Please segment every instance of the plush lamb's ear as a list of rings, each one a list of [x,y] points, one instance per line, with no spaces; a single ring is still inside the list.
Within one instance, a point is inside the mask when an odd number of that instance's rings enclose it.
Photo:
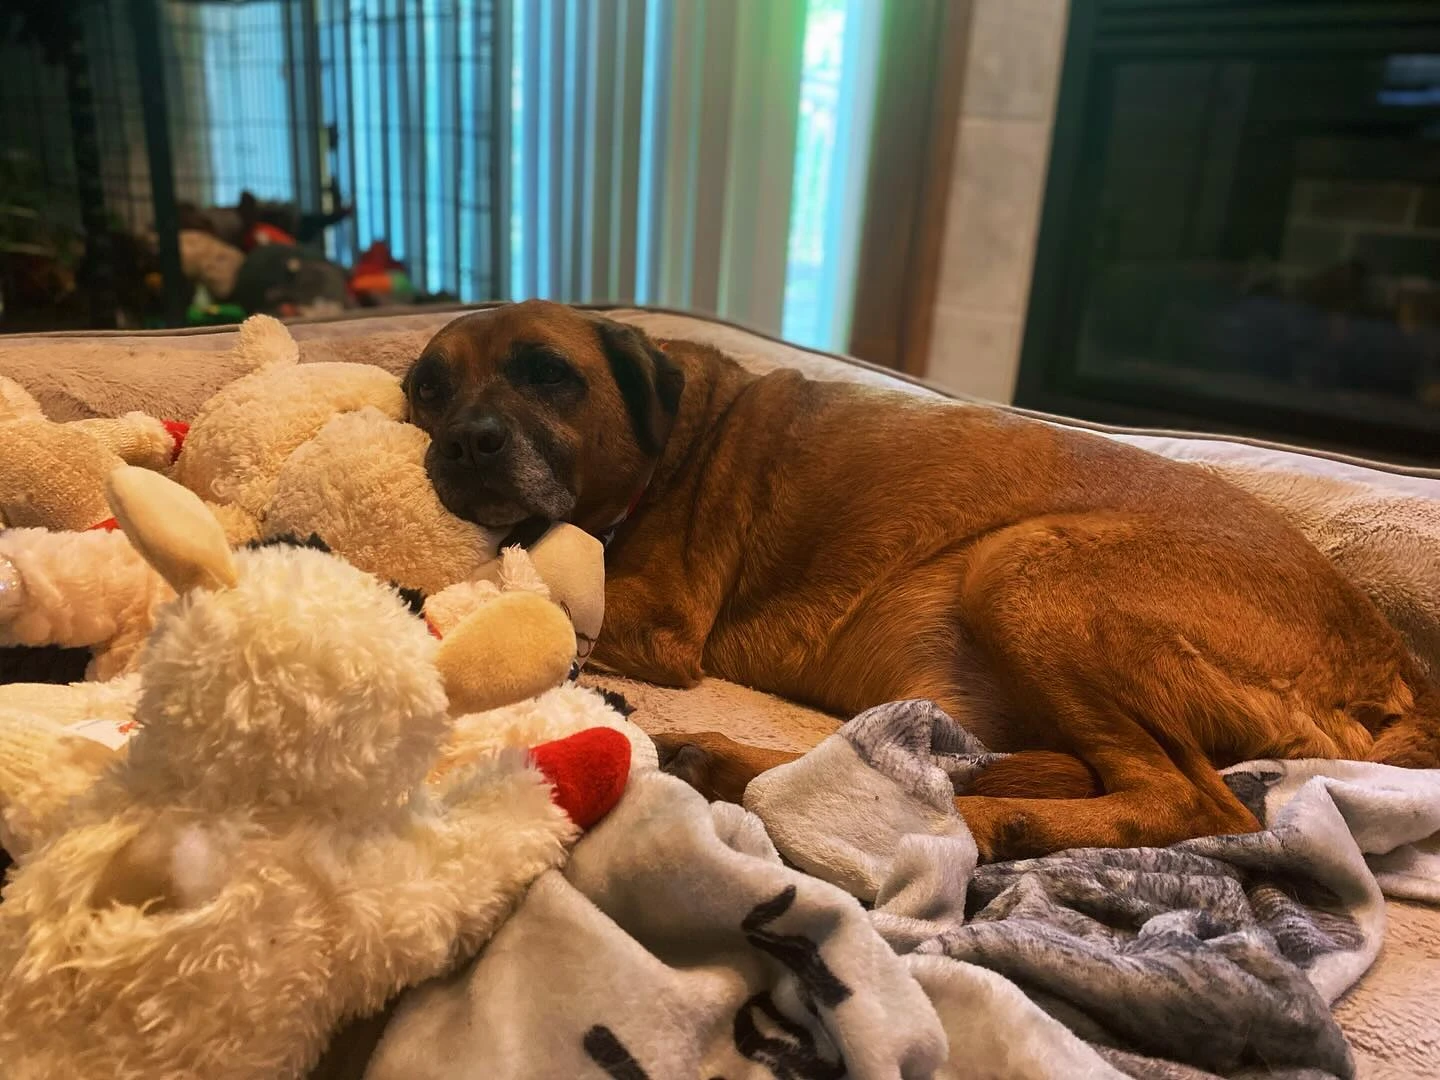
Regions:
[[[577,659],[583,665],[588,659],[602,628],[604,613],[605,579],[603,544],[588,533],[568,524],[552,526],[528,551],[531,572],[538,574],[548,588],[549,596],[568,613],[573,623],[577,641]],[[509,582],[502,568],[502,582]]]
[[[242,323],[239,330],[239,339],[232,351],[232,358],[249,373],[284,364],[293,365],[300,363],[298,345],[284,324],[269,315],[253,315]]]
[[[532,592],[505,592],[475,609],[444,635],[435,663],[444,681],[452,715],[484,712],[531,698],[565,682],[575,654],[575,636],[570,621],[558,606]]]
[[[236,585],[236,571],[224,530],[197,495],[156,472],[125,465],[113,471],[107,479],[106,494],[113,515],[136,550],[180,595],[196,588],[227,588]]]

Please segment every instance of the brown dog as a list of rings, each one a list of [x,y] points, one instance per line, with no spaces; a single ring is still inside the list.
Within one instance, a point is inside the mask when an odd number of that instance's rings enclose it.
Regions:
[[[1254,830],[1257,822],[1217,775],[1217,767],[1251,758],[1360,758],[1413,766],[1440,766],[1440,697],[1371,603],[1271,509],[1204,471],[1092,435],[989,410],[807,379],[787,370],[756,378],[709,347],[675,342],[661,350],[637,330],[553,304],[532,302],[462,317],[436,335],[406,380],[416,422],[434,436],[427,468],[450,510],[491,527],[562,517],[601,535],[620,523],[609,552],[605,626],[596,657],[627,675],[683,687],[707,672],[847,715],[888,700],[929,697],[994,748],[1017,752],[985,772],[978,792],[955,800],[986,858],[1008,858],[1079,846],[1160,845],[1197,835]],[[678,757],[681,769],[734,798],[754,771],[785,759],[706,737]]]

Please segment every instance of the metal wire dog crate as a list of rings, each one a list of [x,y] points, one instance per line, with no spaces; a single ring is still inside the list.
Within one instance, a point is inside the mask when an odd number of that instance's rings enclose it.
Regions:
[[[103,326],[145,318],[173,325],[183,320],[190,285],[181,270],[177,238],[188,211],[234,205],[245,192],[305,215],[334,215],[343,205],[354,212],[316,241],[329,259],[349,266],[374,239],[385,239],[420,291],[473,300],[501,294],[508,228],[502,216],[508,124],[501,104],[509,91],[507,2],[448,0],[417,6],[394,0],[19,0],[0,48],[0,260],[8,304],[0,319],[12,329],[34,324],[16,305],[29,272],[72,264],[82,302],[49,316],[56,324]]]

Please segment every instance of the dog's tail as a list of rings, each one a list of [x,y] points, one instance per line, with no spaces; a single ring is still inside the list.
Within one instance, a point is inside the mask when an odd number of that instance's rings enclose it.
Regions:
[[[1420,677],[1408,681],[1412,689],[1413,703],[1394,717],[1378,732],[1369,755],[1369,760],[1409,768],[1440,768],[1440,689],[1428,680]]]

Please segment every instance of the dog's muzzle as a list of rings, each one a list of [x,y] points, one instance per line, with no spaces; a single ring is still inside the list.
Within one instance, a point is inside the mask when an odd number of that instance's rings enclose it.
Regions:
[[[492,529],[509,528],[529,518],[538,517],[551,521],[563,520],[574,507],[575,497],[556,476],[553,468],[526,433],[503,415],[489,410],[471,414],[434,434],[426,459],[426,470],[444,507],[457,516]]]

